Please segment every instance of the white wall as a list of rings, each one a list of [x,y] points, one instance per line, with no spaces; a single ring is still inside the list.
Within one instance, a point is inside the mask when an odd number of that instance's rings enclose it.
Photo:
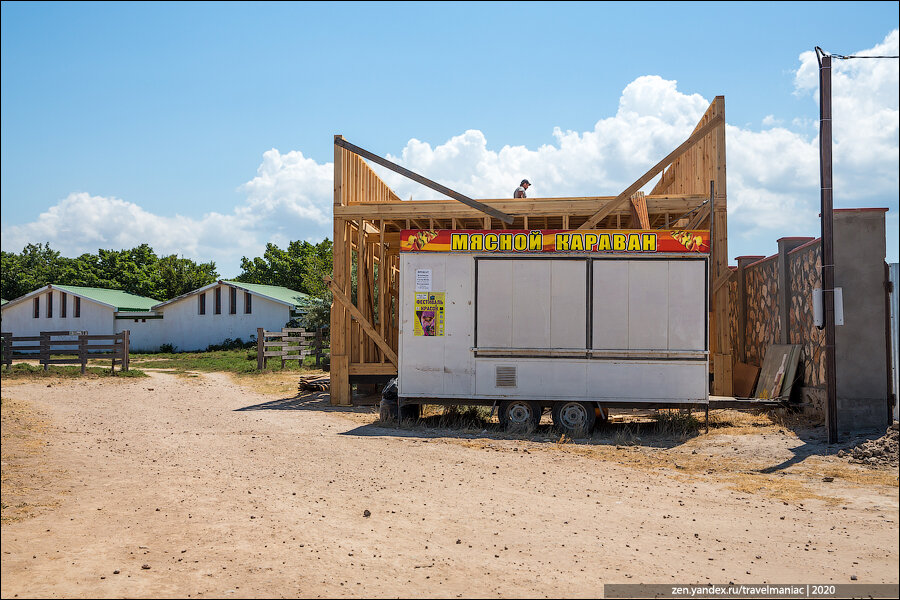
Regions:
[[[74,308],[75,296],[66,293],[67,313],[66,319],[61,317],[61,292],[57,289],[39,294],[40,302],[40,318],[33,318],[33,297],[14,305],[4,305],[2,309],[2,328],[4,332],[10,332],[15,336],[36,336],[42,331],[86,331],[92,335],[112,334],[115,332],[113,318],[114,312],[112,308],[94,302],[85,298],[81,299],[80,318],[74,318]],[[47,318],[47,296],[53,294],[53,318]]]
[[[118,333],[129,329],[129,343],[131,351],[158,351],[160,345],[168,341],[164,319],[119,318],[115,320],[115,332]]]
[[[290,307],[252,293],[251,314],[245,314],[245,295],[243,290],[237,289],[237,314],[230,314],[229,286],[222,285],[222,314],[215,315],[214,287],[205,291],[206,297],[206,315],[199,315],[199,294],[193,294],[156,310],[164,315],[162,321],[165,334],[158,338],[174,345],[178,351],[205,350],[210,344],[218,344],[229,338],[233,339],[240,338],[246,342],[251,336],[255,336],[259,327],[270,331],[279,330],[290,320]]]

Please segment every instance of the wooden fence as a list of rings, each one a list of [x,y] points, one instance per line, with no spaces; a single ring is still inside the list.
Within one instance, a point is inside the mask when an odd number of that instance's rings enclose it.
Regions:
[[[283,369],[287,360],[295,360],[302,361],[307,356],[312,355],[316,356],[316,368],[321,366],[323,357],[327,355],[328,337],[328,327],[321,327],[314,331],[308,331],[303,328],[284,328],[280,331],[274,332],[266,331],[262,328],[257,328],[257,357],[259,370],[266,369],[268,358],[280,358]]]
[[[116,334],[89,335],[83,331],[60,331],[42,332],[37,336],[16,336],[8,332],[2,332],[2,363],[10,370],[14,359],[23,360],[31,360],[38,359],[46,372],[51,364],[80,364],[81,374],[85,374],[88,360],[103,359],[111,359],[111,372],[114,376],[117,360],[121,370],[129,370],[129,329]],[[70,339],[53,339],[63,337]]]

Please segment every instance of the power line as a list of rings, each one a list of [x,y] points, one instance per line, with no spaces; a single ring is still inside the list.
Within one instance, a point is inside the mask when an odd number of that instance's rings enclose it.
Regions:
[[[845,60],[850,59],[865,59],[869,58],[882,59],[895,59],[900,58],[900,56],[874,55],[852,55],[830,54],[821,49],[821,47],[816,46],[815,49],[820,61],[822,56],[828,56],[837,59]]]
[[[900,58],[900,56],[862,56],[850,55],[830,54],[833,58],[845,60],[848,59],[876,58],[877,59],[895,59]]]

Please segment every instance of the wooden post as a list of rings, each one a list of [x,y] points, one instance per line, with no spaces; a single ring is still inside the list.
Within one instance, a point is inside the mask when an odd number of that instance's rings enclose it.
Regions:
[[[331,366],[330,399],[332,405],[351,405],[349,375],[349,352],[350,318],[347,310],[340,302],[333,300],[331,307],[330,327],[331,333]],[[347,220],[335,216],[334,221],[333,278],[335,286],[345,294],[349,292],[349,279],[350,243]],[[345,152],[338,142],[344,138],[336,134],[334,150],[334,207],[346,206],[344,184],[344,160]]]
[[[130,370],[130,360],[129,356],[130,350],[130,330],[125,329],[124,334],[124,354],[123,361],[122,370],[126,371]]]
[[[40,359],[43,363],[43,370],[46,372],[49,368],[50,350],[49,339],[50,335],[46,332],[41,332],[40,335],[41,338],[40,343]]]
[[[718,281],[728,270],[727,222],[725,111],[723,96],[717,96],[712,103],[713,112],[707,126],[717,123],[711,133],[711,159],[713,163],[713,196],[711,200],[710,217],[711,241],[712,283]],[[711,302],[715,315],[716,331],[711,333],[716,337],[716,353],[713,357],[714,365],[714,391],[716,395],[731,396],[733,392],[733,343],[730,332],[729,305],[728,287],[724,286],[711,290]],[[695,164],[699,168],[699,157]]]
[[[321,367],[321,361],[323,341],[322,328],[320,325],[316,330],[315,363],[317,369]]]
[[[0,336],[2,336],[2,343],[3,359],[2,357],[3,364],[7,366],[7,370],[11,370],[12,346],[12,332],[3,332]]]
[[[265,367],[265,359],[264,355],[265,347],[265,337],[263,328],[257,328],[257,366],[258,370],[263,370]]]
[[[86,372],[87,360],[87,343],[86,334],[80,334],[79,337],[79,343],[78,347],[79,351],[79,356],[81,363],[81,373],[83,376]]]
[[[121,342],[119,336],[114,334],[111,341],[114,348],[112,352],[111,365],[111,375],[115,377],[116,352],[120,351],[120,346]]]
[[[820,160],[822,264],[821,268],[823,308],[825,331],[826,417],[829,444],[838,443],[836,387],[835,323],[834,304],[833,210],[832,151],[831,57],[824,54],[818,46],[816,50],[819,60],[820,108]]]

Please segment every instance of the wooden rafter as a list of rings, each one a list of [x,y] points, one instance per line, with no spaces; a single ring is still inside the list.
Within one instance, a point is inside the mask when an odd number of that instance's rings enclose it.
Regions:
[[[398,173],[420,184],[430,188],[504,222],[508,224],[512,223],[512,217],[505,213],[468,197],[416,173],[355,145],[345,140],[341,136],[336,136],[334,142],[337,145],[360,156]]]
[[[701,127],[677,148],[640,177],[610,202],[591,216],[579,229],[590,229],[607,216],[633,194],[638,191],[670,164],[690,149],[723,122],[723,117],[718,114]]]

